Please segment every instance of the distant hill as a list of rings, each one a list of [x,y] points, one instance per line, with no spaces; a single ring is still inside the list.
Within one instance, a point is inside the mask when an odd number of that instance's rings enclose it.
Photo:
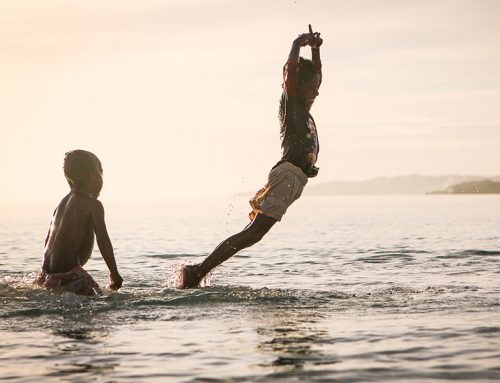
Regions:
[[[453,185],[441,191],[434,191],[429,194],[489,194],[500,193],[500,182],[496,182],[490,179],[483,179],[485,180],[464,182],[459,184]]]
[[[425,194],[440,190],[446,190],[451,186],[474,181],[479,181],[487,179],[496,182],[500,182],[500,176],[491,177],[477,176],[472,175],[466,176],[455,175],[433,176],[410,175],[408,176],[380,177],[362,181],[333,181],[308,187],[307,195],[398,195]]]

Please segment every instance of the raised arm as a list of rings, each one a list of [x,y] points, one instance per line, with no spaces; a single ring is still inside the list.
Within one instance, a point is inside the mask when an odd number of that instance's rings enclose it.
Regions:
[[[311,53],[312,61],[315,66],[317,69],[320,76],[319,83],[321,86],[322,76],[322,66],[320,56],[320,46],[322,45],[323,41],[318,32],[314,33],[310,24],[309,25],[309,32],[313,37],[310,44],[311,48]]]
[[[322,44],[322,40],[320,37],[320,33],[316,32],[312,32],[312,28],[309,24],[309,33],[305,33],[300,35],[294,40],[286,63],[283,69],[284,87],[289,95],[293,95],[296,93],[298,65],[300,53],[300,48],[307,45],[311,46],[312,54],[312,60],[320,72],[320,83],[321,81],[321,64],[319,48]]]
[[[307,33],[299,35],[293,42],[288,58],[287,62],[283,68],[283,72],[284,88],[288,95],[295,95],[297,86],[298,64],[300,52],[300,48],[307,45],[311,35]]]
[[[110,279],[111,283],[109,287],[111,289],[116,290],[121,287],[123,280],[118,271],[111,242],[107,230],[104,217],[104,208],[101,202],[97,200],[95,200],[92,207],[92,217],[94,229],[98,246],[102,256],[110,272]]]

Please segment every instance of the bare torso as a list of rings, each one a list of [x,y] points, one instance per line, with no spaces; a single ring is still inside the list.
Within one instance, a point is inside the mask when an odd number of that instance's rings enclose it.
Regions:
[[[48,273],[59,273],[68,272],[78,265],[82,266],[86,264],[90,257],[93,249],[94,241],[94,231],[92,222],[91,209],[92,200],[86,197],[70,192],[59,204],[53,215],[45,244],[43,267]]]

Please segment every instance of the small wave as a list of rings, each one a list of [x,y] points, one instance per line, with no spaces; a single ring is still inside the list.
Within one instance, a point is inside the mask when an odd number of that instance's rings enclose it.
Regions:
[[[299,290],[287,290],[263,288],[258,289],[254,289],[247,287],[235,287],[228,286],[226,287],[215,287],[195,290],[185,295],[174,298],[169,302],[178,304],[217,303],[279,303],[290,303],[299,302],[304,294]]]
[[[378,254],[369,256],[360,257],[355,260],[362,262],[369,263],[385,263],[397,261],[401,261],[405,262],[415,259],[410,253],[402,252],[379,252]]]
[[[412,248],[402,248],[397,246],[390,249],[378,247],[377,248],[373,248],[353,250],[352,253],[363,254],[371,253],[374,254],[403,254],[411,255],[416,254],[432,254],[432,251],[416,249]]]
[[[341,286],[326,290],[264,288],[255,288],[243,286],[210,286],[202,288],[182,290],[167,286],[128,287],[119,292],[107,293],[98,297],[83,297],[70,293],[58,294],[27,283],[25,277],[21,275],[0,278],[0,295],[3,299],[3,304],[0,308],[0,316],[12,325],[17,326],[16,322],[31,320],[35,322],[42,317],[54,320],[61,316],[88,316],[103,315],[107,317],[120,317],[127,321],[150,320],[161,318],[168,318],[174,314],[171,309],[175,309],[176,315],[196,317],[210,312],[216,315],[226,311],[222,307],[259,307],[263,309],[286,308],[327,312],[339,312],[372,309],[390,312],[397,311],[429,312],[446,309],[451,310],[467,308],[473,310],[499,305],[496,298],[481,292],[479,287],[471,285],[434,285],[415,288],[401,285],[372,286],[361,284],[343,291]],[[192,307],[204,307],[201,312]]]
[[[460,252],[459,252],[455,254],[467,256],[470,255],[489,256],[498,256],[500,255],[500,251],[483,250],[475,249],[469,249],[471,250],[467,250]]]
[[[445,255],[435,257],[438,259],[450,259],[465,258],[473,256],[492,257],[498,256],[500,255],[500,251],[494,250],[467,249],[467,250],[452,252]]]
[[[397,248],[397,246],[395,250],[373,250],[372,252],[375,254],[402,254],[406,255],[419,254],[430,254],[431,252],[425,250],[409,249],[405,249]]]
[[[148,254],[147,257],[164,259],[173,260],[185,258],[193,257],[197,256],[198,257],[201,255],[197,254],[180,253],[178,254],[165,254],[162,253],[158,254]]]
[[[479,334],[485,334],[487,335],[500,333],[500,327],[476,327],[478,328],[474,328],[472,331]]]

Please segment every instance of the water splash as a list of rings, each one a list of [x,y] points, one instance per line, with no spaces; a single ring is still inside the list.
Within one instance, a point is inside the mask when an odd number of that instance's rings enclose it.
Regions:
[[[170,289],[175,288],[177,289],[182,288],[183,282],[183,278],[182,278],[184,267],[194,265],[191,263],[177,263],[172,266],[172,269],[166,281],[162,286],[163,289]],[[211,286],[211,279],[213,272],[213,270],[203,278],[198,287],[207,287]]]

